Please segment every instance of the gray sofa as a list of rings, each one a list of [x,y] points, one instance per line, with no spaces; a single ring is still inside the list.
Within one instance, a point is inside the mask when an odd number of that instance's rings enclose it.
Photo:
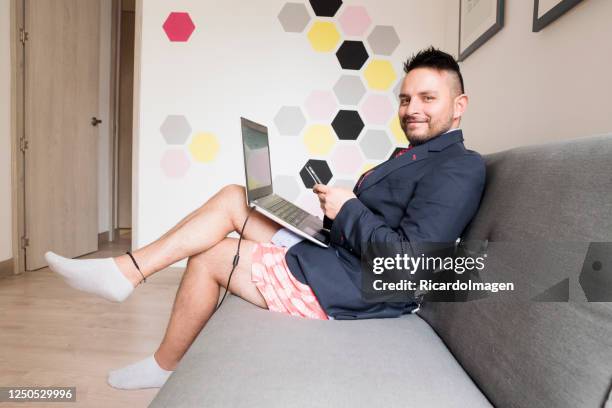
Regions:
[[[514,149],[487,156],[487,187],[478,213],[464,233],[464,240],[489,240],[487,278],[518,282],[530,291],[525,301],[485,299],[462,303],[424,303],[418,313],[397,318],[350,321],[314,321],[268,312],[230,295],[216,315],[211,319],[152,403],[151,407],[491,407],[602,407],[609,403],[612,378],[612,303],[588,302],[578,280],[591,242],[612,242],[612,135],[601,135],[556,143]],[[569,301],[544,302],[547,293],[562,293],[569,290]],[[612,255],[602,260],[604,268],[612,275]]]

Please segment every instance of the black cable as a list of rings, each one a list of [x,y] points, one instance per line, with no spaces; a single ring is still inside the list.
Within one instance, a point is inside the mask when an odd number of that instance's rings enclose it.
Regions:
[[[141,272],[140,268],[131,252],[129,251],[127,251],[126,254],[128,254],[133,262],[136,268],[139,272],[143,278],[142,282],[146,283],[146,279],[142,272]]]
[[[220,307],[229,291],[230,283],[232,275],[235,269],[239,262],[240,245],[243,237],[243,233],[248,220],[251,214],[255,207],[251,207],[244,222],[240,232],[240,236],[238,241],[237,250],[232,262],[232,269],[229,275],[226,290],[220,302],[215,309],[214,314]]]

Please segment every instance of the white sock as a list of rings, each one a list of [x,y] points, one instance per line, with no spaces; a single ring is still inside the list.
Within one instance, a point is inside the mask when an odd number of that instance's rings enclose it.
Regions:
[[[153,354],[145,359],[117,370],[110,371],[108,377],[108,382],[112,387],[121,389],[161,388],[173,371],[165,370],[159,366]]]
[[[110,301],[121,302],[130,295],[135,287],[119,269],[113,258],[89,259],[80,260],[65,258],[50,251],[45,253],[45,257],[50,269],[63,277],[70,286],[77,289],[98,295]]]

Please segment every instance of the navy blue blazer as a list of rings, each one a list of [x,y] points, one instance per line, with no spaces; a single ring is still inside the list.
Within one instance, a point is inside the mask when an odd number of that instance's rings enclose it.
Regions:
[[[465,148],[461,129],[456,129],[433,138],[402,155],[388,160],[375,167],[358,188],[352,189],[357,197],[350,199],[342,206],[331,226],[331,244],[327,249],[305,240],[291,247],[285,257],[290,270],[297,280],[310,286],[325,312],[336,319],[354,319],[395,317],[413,310],[417,305],[413,302],[408,303],[394,302],[368,303],[363,300],[361,294],[361,273],[360,256],[369,244],[377,243],[424,242],[454,242],[459,237],[478,209],[485,183],[485,162],[478,153]]]

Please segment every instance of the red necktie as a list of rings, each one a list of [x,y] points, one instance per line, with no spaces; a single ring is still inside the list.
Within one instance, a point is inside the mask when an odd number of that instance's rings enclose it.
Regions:
[[[358,190],[365,179],[374,169],[371,169],[362,175],[357,184],[357,185]],[[394,154],[393,158],[396,158],[400,156],[408,151],[413,148],[413,146],[409,146],[409,147],[401,149],[396,153]]]

